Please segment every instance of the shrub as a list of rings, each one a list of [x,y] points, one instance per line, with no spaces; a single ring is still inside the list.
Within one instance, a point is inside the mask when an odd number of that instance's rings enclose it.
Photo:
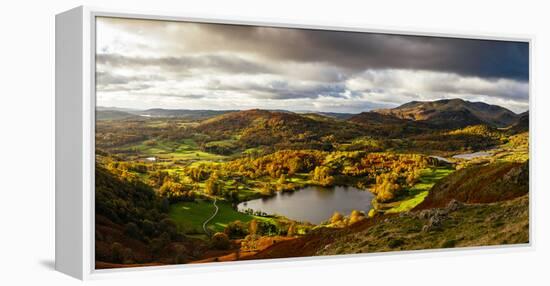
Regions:
[[[125,264],[131,264],[135,263],[134,258],[134,256],[133,251],[129,248],[124,248],[122,252],[122,262]]]
[[[159,230],[169,235],[169,237],[173,237],[177,232],[177,226],[175,222],[172,219],[168,218],[164,218],[159,224]]]
[[[141,237],[140,231],[138,227],[135,223],[131,222],[130,222],[126,224],[124,230],[125,234],[130,237],[136,239],[140,239]]]
[[[229,248],[230,244],[229,238],[225,233],[221,232],[216,232],[212,237],[212,245],[217,249],[221,250],[225,250]]]
[[[452,239],[451,239],[444,241],[441,246],[443,248],[454,248],[456,245],[456,240]]]
[[[258,241],[259,243],[260,236],[256,235],[247,235],[241,242],[241,250],[248,251],[254,251],[258,250]]]
[[[257,234],[258,230],[258,221],[256,219],[252,219],[249,223],[249,227],[248,230],[249,234],[253,235]]]
[[[375,217],[378,213],[373,207],[372,209],[370,209],[368,213],[368,217],[371,218]]]
[[[154,234],[155,228],[153,222],[147,219],[144,219],[141,224],[141,228],[143,232],[146,236],[150,236]]]
[[[275,193],[275,189],[273,187],[270,183],[265,183],[262,188],[261,191],[262,195],[267,196],[271,196]]]
[[[111,244],[111,258],[113,262],[118,263],[122,263],[124,259],[124,253],[123,255],[124,249],[124,248],[121,243],[115,242]]]
[[[295,223],[291,223],[287,231],[287,236],[292,237],[290,236],[295,236],[296,234],[296,228]]]
[[[181,245],[176,245],[174,248],[174,255],[175,253],[174,259],[174,263],[178,264],[182,264],[187,262],[187,259],[185,246]]]
[[[359,211],[355,210],[353,210],[350,215],[349,220],[349,224],[351,225],[360,221],[364,219],[365,218],[365,214]]]
[[[402,246],[404,243],[405,242],[401,239],[391,239],[388,244],[389,247],[392,248],[396,248]]]
[[[246,235],[247,231],[247,227],[240,221],[239,220],[232,222],[228,223],[224,230],[224,233],[228,236],[234,238],[240,237],[244,237]]]

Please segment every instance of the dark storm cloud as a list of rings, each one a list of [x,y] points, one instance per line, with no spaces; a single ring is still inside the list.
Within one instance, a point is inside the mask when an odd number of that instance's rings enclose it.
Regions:
[[[97,49],[98,91],[121,91],[128,96],[128,103],[135,94],[135,101],[144,106],[159,102],[167,106],[174,104],[191,105],[197,108],[208,108],[212,105],[221,109],[230,104],[232,109],[241,105],[247,108],[270,108],[295,109],[297,104],[320,110],[367,110],[380,105],[398,105],[413,100],[432,100],[458,97],[474,101],[484,101],[523,111],[528,107],[529,87],[529,48],[528,43],[450,38],[266,27],[103,18],[98,22]],[[104,99],[115,101],[111,93]]]
[[[210,81],[208,84],[208,90],[229,91],[236,91],[257,99],[277,99],[281,100],[286,99],[313,99],[322,96],[341,98],[346,90],[345,82],[328,83],[322,82],[308,82],[300,84],[294,84],[284,80],[273,80],[266,84],[254,83],[256,82],[238,83],[234,84],[230,82],[226,82],[222,83],[218,81]]]
[[[115,84],[102,85],[98,84],[97,89],[98,91],[105,92],[116,92],[127,91],[125,92],[134,91],[140,91],[152,88],[154,85],[143,83],[138,83],[136,84],[119,84],[113,85]]]
[[[148,89],[154,86],[152,82],[155,81],[161,81],[165,79],[157,75],[149,75],[145,76],[141,75],[129,76],[119,75],[108,72],[102,71],[96,72],[96,77],[97,89],[100,91],[136,91]]]
[[[155,93],[155,95],[160,96],[173,97],[189,99],[201,99],[206,97],[205,95],[201,94],[186,94],[175,92],[163,92],[159,93]]]
[[[206,24],[201,27],[215,44],[207,48],[208,41],[194,42],[194,47],[199,49],[217,47],[221,49],[243,50],[282,60],[305,62],[324,62],[354,70],[394,68],[399,69],[429,70],[454,73],[462,75],[490,78],[504,78],[520,80],[527,80],[529,76],[529,50],[528,43],[417,36],[409,36],[351,32],[291,29]]]
[[[269,68],[248,60],[235,56],[212,55],[165,57],[130,57],[118,54],[98,54],[96,58],[98,65],[103,65],[121,67],[157,67],[170,70],[184,72],[190,69],[213,69],[226,72],[235,73],[268,73],[272,71]]]
[[[131,82],[155,81],[165,80],[165,78],[158,75],[150,75],[142,76],[144,75],[133,76],[129,76],[119,75],[104,71],[100,71],[96,73],[96,80],[98,84],[105,85],[120,85],[127,84]]]

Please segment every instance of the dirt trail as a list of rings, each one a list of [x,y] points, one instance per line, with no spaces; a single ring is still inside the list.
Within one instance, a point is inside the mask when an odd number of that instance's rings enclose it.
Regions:
[[[206,227],[209,222],[216,216],[219,210],[218,206],[216,204],[217,199],[215,197],[213,204],[215,208],[215,211],[212,216],[205,220],[202,226],[205,233],[210,236],[211,235],[209,230]]]

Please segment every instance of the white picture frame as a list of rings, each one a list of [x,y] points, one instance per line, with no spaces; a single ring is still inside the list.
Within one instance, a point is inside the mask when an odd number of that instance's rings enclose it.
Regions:
[[[136,275],[171,274],[192,271],[210,271],[221,268],[228,269],[236,269],[258,265],[265,268],[274,263],[301,263],[310,264],[327,259],[357,259],[375,256],[399,256],[412,253],[419,256],[444,255],[453,255],[459,251],[487,253],[526,250],[533,248],[534,241],[533,228],[533,178],[530,174],[530,228],[529,232],[530,240],[529,244],[464,248],[452,250],[428,250],[335,256],[325,257],[309,257],[208,264],[143,267],[125,269],[95,270],[94,263],[94,172],[95,157],[94,140],[95,128],[95,17],[100,16],[162,20],[234,24],[293,28],[384,33],[391,34],[495,40],[518,41],[529,43],[530,77],[532,79],[532,61],[533,37],[500,35],[474,35],[443,33],[439,31],[398,31],[373,28],[341,27],[314,25],[303,23],[276,23],[259,21],[255,19],[245,20],[236,18],[218,19],[213,17],[193,16],[176,13],[147,13],[87,7],[81,6],[56,15],[56,60],[55,102],[56,156],[55,170],[56,192],[55,269],[76,278],[84,280]],[[532,146],[534,133],[530,123],[530,167],[533,163]],[[529,85],[531,103],[532,97],[532,80]],[[530,108],[532,119],[534,110]]]

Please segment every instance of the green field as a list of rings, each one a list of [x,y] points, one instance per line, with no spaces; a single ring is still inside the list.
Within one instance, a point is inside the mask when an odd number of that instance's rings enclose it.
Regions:
[[[214,213],[215,209],[211,201],[199,200],[193,202],[185,202],[174,204],[170,206],[170,216],[176,223],[179,231],[192,234],[203,234],[202,224],[206,220]],[[253,219],[264,220],[270,220],[270,218],[259,217],[241,213],[233,209],[230,203],[218,200],[216,204],[219,209],[218,213],[215,218],[210,221],[207,227],[214,232],[219,232],[224,230],[228,223],[238,220],[245,223]]]
[[[226,156],[209,153],[201,151],[194,140],[190,139],[182,139],[184,140],[176,141],[154,140],[140,142],[139,144],[131,145],[125,149],[132,150],[136,150],[141,154],[147,156],[153,156],[158,158],[156,159],[173,160],[184,160],[182,161],[190,160],[213,161],[225,160]]]
[[[420,177],[419,182],[409,189],[406,195],[401,199],[399,201],[383,205],[386,209],[383,211],[386,213],[396,213],[400,212],[409,211],[422,202],[427,195],[434,184],[454,171],[454,169],[448,168],[431,168],[422,171]]]

